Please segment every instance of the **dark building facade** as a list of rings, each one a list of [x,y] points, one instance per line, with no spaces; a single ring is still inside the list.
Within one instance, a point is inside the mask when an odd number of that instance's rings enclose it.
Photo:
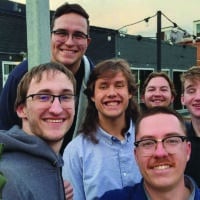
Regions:
[[[90,34],[92,41],[86,53],[91,59],[95,63],[105,59],[117,57],[126,59],[130,64],[132,71],[136,76],[138,82],[141,87],[148,74],[157,70],[157,58],[156,54],[157,48],[155,39],[145,38],[141,36],[137,36],[119,33],[117,30],[110,29],[92,26],[91,25]],[[12,69],[20,62],[27,57],[27,47],[26,22],[25,5],[5,0],[0,0],[0,36],[1,40],[0,45],[0,92],[5,82],[7,77]],[[173,107],[179,110],[183,108],[180,102],[181,88],[179,75],[189,67],[196,64],[196,48],[191,46],[183,45],[171,45],[165,42],[162,42],[161,47],[161,69],[167,73],[171,77],[175,84],[178,94]],[[140,90],[138,90],[138,102],[140,102]],[[54,14],[51,10],[50,15]]]

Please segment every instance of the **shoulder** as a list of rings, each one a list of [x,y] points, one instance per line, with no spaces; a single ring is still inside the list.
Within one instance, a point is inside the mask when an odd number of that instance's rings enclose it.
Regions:
[[[78,135],[71,141],[70,142],[66,147],[64,151],[63,157],[65,157],[66,154],[72,154],[70,155],[79,154],[83,154],[83,152],[88,151],[90,151],[91,148],[89,148],[93,145],[91,141],[86,138],[81,132],[79,135]]]
[[[24,61],[15,67],[11,72],[9,76],[12,76],[21,78],[28,70],[28,62],[29,61],[25,60]]]

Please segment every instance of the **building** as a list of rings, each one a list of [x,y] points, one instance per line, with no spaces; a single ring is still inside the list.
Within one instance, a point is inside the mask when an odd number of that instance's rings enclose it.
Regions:
[[[120,33],[119,31],[100,27],[91,26],[91,35],[92,41],[86,53],[92,60],[95,63],[108,58],[115,58],[113,57],[125,58],[130,63],[132,71],[135,75],[137,80],[141,87],[148,74],[157,70],[156,43],[156,39],[144,38],[141,36],[137,36]],[[27,57],[26,24],[25,5],[5,0],[0,0],[0,25],[1,29],[0,36],[1,40],[0,47],[0,90],[1,90],[11,70],[20,62]],[[178,95],[174,103],[174,109],[181,110],[183,108],[180,102],[181,88],[180,80],[179,78],[180,74],[188,68],[196,63],[196,47],[192,46],[187,46],[184,44],[176,44],[172,45],[168,42],[162,41],[161,48],[161,69],[167,73],[171,77],[175,84]],[[137,95],[138,103],[140,102],[140,88]]]

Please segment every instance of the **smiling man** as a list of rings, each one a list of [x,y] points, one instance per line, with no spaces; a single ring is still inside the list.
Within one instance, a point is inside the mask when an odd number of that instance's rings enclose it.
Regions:
[[[62,154],[65,147],[72,138],[76,136],[82,122],[84,118],[87,102],[86,96],[83,93],[87,81],[89,77],[90,72],[93,68],[93,65],[90,61],[85,55],[85,53],[90,43],[91,39],[89,33],[90,28],[89,25],[89,16],[87,12],[78,4],[65,3],[57,8],[54,14],[51,23],[51,61],[61,63],[73,73],[75,77],[77,84],[77,89],[76,87],[77,94],[75,114],[74,120],[72,126],[68,132],[65,136],[60,150],[61,154]],[[20,124],[20,121],[14,109],[14,104],[16,97],[17,86],[22,77],[28,70],[28,65],[27,60],[25,60],[11,72],[5,85],[1,93],[0,98],[0,113],[4,113],[0,115],[0,130],[7,130],[15,124]]]
[[[145,112],[138,120],[136,123],[136,140],[134,153],[143,178],[140,183],[133,186],[126,187],[121,190],[108,191],[100,200],[112,200],[110,199],[120,200],[124,199],[129,200],[148,200],[146,199],[155,200],[195,200],[200,199],[200,192],[194,181],[188,176],[184,176],[184,172],[186,164],[190,157],[191,149],[191,143],[187,140],[186,131],[183,118],[176,112],[166,107],[155,107]]]
[[[4,152],[0,164],[0,170],[5,176],[7,181],[2,194],[3,199],[12,200],[20,200],[24,199],[31,200],[64,200],[65,196],[62,177],[60,172],[63,162],[59,153],[64,136],[70,128],[74,119],[75,109],[75,100],[76,82],[72,72],[62,65],[57,63],[46,63],[33,68],[28,72],[27,72],[18,85],[17,96],[15,104],[16,111],[22,122],[22,128],[17,125],[6,131],[0,131],[0,140],[4,145]]]
[[[175,88],[173,83],[165,72],[152,72],[146,79],[143,86],[141,98],[144,105],[146,109],[154,107],[159,106],[169,107],[173,102],[176,96],[176,93]]]
[[[113,189],[121,188],[125,186],[134,184],[140,181],[141,176],[134,157],[132,156],[132,152],[135,135],[135,129],[134,124],[138,116],[138,107],[134,100],[134,96],[136,91],[136,84],[128,63],[122,59],[110,59],[101,62],[94,68],[89,79],[85,93],[88,99],[87,114],[80,134],[73,140],[69,143],[64,152],[63,157],[64,160],[63,175],[64,180],[68,180],[72,184],[74,193],[74,200],[87,200],[97,199],[107,191]]]
[[[190,67],[187,71],[183,73],[181,77],[182,85],[183,92],[181,97],[182,103],[185,107],[186,106],[189,112],[191,119],[191,121],[186,123],[188,135],[191,142],[192,146],[191,156],[186,168],[186,174],[188,174],[194,178],[200,188],[200,134],[200,67],[198,66],[192,66],[194,67]]]

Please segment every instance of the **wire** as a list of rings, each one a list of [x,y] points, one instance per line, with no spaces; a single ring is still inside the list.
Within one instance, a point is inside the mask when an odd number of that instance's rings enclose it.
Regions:
[[[139,21],[129,24],[123,26],[116,30],[118,30],[118,31],[126,27],[130,26],[135,25],[144,21],[146,22],[150,21],[148,20],[156,16],[158,14],[156,14],[150,17],[145,18]]]

